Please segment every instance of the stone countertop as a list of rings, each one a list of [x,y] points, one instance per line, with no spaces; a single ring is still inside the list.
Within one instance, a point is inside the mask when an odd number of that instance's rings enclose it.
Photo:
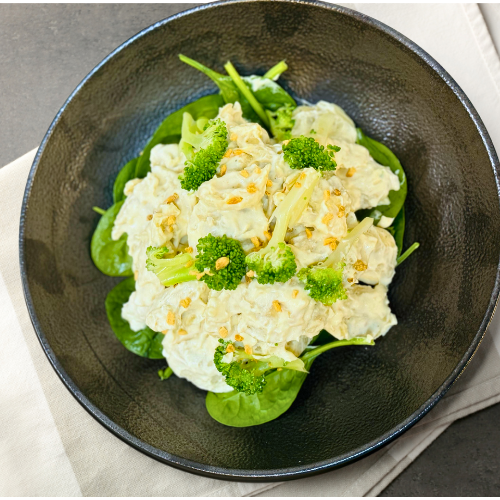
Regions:
[[[41,141],[51,121],[67,97],[90,70],[121,43],[141,30],[157,21],[193,6],[187,4],[0,4],[0,65],[2,69],[0,83],[0,166],[7,164],[37,146]],[[383,491],[382,496],[500,496],[500,403],[454,423]]]

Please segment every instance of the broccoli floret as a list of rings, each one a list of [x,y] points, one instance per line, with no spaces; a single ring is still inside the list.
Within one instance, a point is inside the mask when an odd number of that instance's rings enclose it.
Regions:
[[[200,280],[205,281],[208,287],[214,290],[220,291],[224,289],[232,290],[236,289],[246,271],[245,254],[239,241],[225,236],[219,237],[215,237],[210,234],[205,237],[201,238],[197,244],[198,256],[195,263],[196,268],[200,273],[204,273]]]
[[[226,236],[215,237],[210,234],[200,239],[197,245],[198,255],[195,259],[188,253],[179,254],[174,257],[169,257],[170,250],[165,247],[148,247],[146,267],[157,275],[161,283],[165,286],[169,286],[197,279],[205,281],[209,288],[219,291],[223,289],[234,290],[240,282],[246,271],[245,254],[239,242]]]
[[[344,300],[348,298],[343,283],[343,270],[345,266],[343,259],[351,245],[365,232],[373,225],[373,219],[366,217],[363,221],[353,228],[332,253],[323,263],[307,268],[301,269],[297,275],[300,280],[305,283],[305,290],[309,292],[310,297],[317,301],[329,306],[338,300]]]
[[[291,138],[291,132],[296,121],[292,117],[293,107],[289,105],[285,105],[274,112],[268,110],[266,111],[269,117],[270,121],[270,128],[273,135],[276,140],[280,142]]]
[[[306,371],[304,367],[304,363],[299,359],[290,362],[286,362],[281,358],[274,356],[258,359],[251,355],[246,353],[243,349],[236,347],[232,341],[226,341],[219,339],[220,345],[216,348],[214,356],[214,363],[216,368],[225,378],[226,383],[237,391],[251,395],[262,391],[266,383],[265,374],[269,370],[277,368],[283,368],[301,371]],[[223,357],[229,353],[233,354],[232,360],[228,363],[224,362]]]
[[[343,285],[343,269],[346,265],[342,263],[335,269],[330,267],[326,268],[318,266],[311,268],[303,268],[297,275],[299,279],[305,283],[305,290],[309,292],[310,297],[317,301],[321,302],[326,305],[331,305],[338,300],[344,300],[348,298]]]
[[[183,113],[182,136],[180,146],[186,157],[185,167],[184,171],[180,177],[181,187],[188,191],[197,190],[202,183],[213,178],[216,172],[217,168],[227,149],[228,145],[227,137],[228,131],[225,123],[219,119],[208,120],[202,119],[195,121],[189,113]]]
[[[284,241],[288,227],[294,224],[300,217],[303,211],[307,206],[312,193],[320,177],[318,173],[310,169],[303,172],[283,201],[279,204],[272,216],[276,221],[272,237],[267,246],[256,252],[249,254],[246,258],[246,262],[249,268],[255,272],[257,280],[260,284],[272,284],[276,282],[286,282],[295,274],[297,267],[292,250],[286,245]]]
[[[291,139],[287,144],[283,145],[284,158],[291,168],[296,169],[302,169],[310,167],[320,171],[332,171],[336,169],[336,163],[334,159],[334,153],[340,151],[339,146],[328,145],[326,149],[321,145],[312,137],[300,136],[300,137]]]

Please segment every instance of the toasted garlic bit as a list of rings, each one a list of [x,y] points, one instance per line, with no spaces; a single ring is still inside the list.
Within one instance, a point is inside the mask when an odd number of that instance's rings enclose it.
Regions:
[[[168,216],[167,220],[167,224],[169,225],[173,225],[175,223],[176,217],[175,215],[171,215],[169,216]]]
[[[235,336],[235,340],[238,341],[242,341],[244,339],[241,335],[237,334]]]
[[[215,264],[216,270],[220,270],[225,268],[228,266],[229,262],[229,258],[225,256],[223,257],[218,258]]]
[[[273,183],[269,178],[266,182],[266,186],[268,187],[272,187]]]
[[[304,180],[306,178],[306,174],[303,172],[302,172],[299,178],[300,180]]]
[[[332,251],[336,249],[338,245],[338,244],[337,240],[332,241],[329,245],[329,247]]]
[[[249,270],[246,274],[247,277],[252,278],[255,276],[255,272],[253,270]]]
[[[329,237],[324,239],[324,246],[328,245],[332,251],[336,249],[338,245],[338,241],[333,237]]]
[[[225,338],[228,334],[228,331],[226,327],[223,326],[219,328],[219,334],[221,338]]]
[[[294,186],[298,188],[302,187],[302,184],[300,182],[296,182]]]
[[[261,173],[261,169],[258,167],[257,166],[254,170],[254,171],[256,174],[260,174]]]
[[[266,239],[270,240],[272,236],[272,235],[267,229],[265,232],[264,230],[264,234],[266,238]]]
[[[236,204],[241,202],[242,201],[242,197],[238,196],[234,196],[230,198],[229,198],[227,202],[226,203],[230,205],[232,204]]]
[[[356,271],[360,271],[361,272],[366,270],[368,266],[363,261],[359,260],[357,260],[354,264],[353,266]]]
[[[161,331],[162,334],[165,335],[167,334],[169,330],[165,330]]]
[[[324,201],[327,201],[330,197],[330,191],[328,190],[324,190],[323,197],[324,197]]]
[[[258,237],[255,236],[251,238],[252,243],[253,243],[256,248],[260,247],[261,243]]]
[[[137,272],[136,270],[134,273],[134,279],[137,281],[139,274],[138,270]]]
[[[280,302],[276,300],[275,299],[272,303],[272,304],[274,308],[277,312],[281,312],[282,310],[282,308]]]
[[[355,280],[353,278],[349,278],[346,280],[350,283],[351,283]]]
[[[226,352],[231,353],[235,351],[235,348],[233,344],[228,344],[226,348]]]
[[[167,324],[172,325],[176,324],[175,323],[175,316],[173,312],[171,311],[170,310],[167,314],[167,319],[166,317]]]
[[[232,149],[228,148],[224,155],[223,154],[223,158],[228,158],[232,155],[233,151]]]
[[[227,166],[226,165],[222,165],[220,168],[220,175],[221,177],[224,176],[227,170]]]
[[[187,335],[188,332],[187,331],[183,329],[179,329],[178,332],[179,335]]]
[[[244,348],[245,353],[249,355],[253,354],[252,353],[252,349],[251,346],[247,345],[245,345]]]
[[[257,189],[254,183],[250,183],[247,187],[247,192],[251,194],[255,193],[257,190]]]
[[[184,251],[187,253],[191,253],[193,252],[193,248],[189,246],[190,247],[187,247]]]
[[[356,171],[356,169],[354,167],[350,167],[352,168],[349,168],[346,174],[346,177],[352,177]]]
[[[244,177],[244,178],[248,178],[250,174],[249,173],[247,170],[244,169],[240,171],[240,175]]]
[[[247,284],[251,283],[252,280],[249,276],[245,275],[245,281]]]
[[[233,152],[234,155],[240,155],[244,153],[244,151],[240,149],[235,149]]]
[[[191,301],[192,300],[188,297],[180,301],[180,305],[184,308],[186,308],[190,305]]]
[[[339,210],[337,214],[338,217],[341,218],[345,216],[345,207],[343,206],[339,206],[338,209]]]
[[[153,215],[149,214],[147,217],[148,222],[149,221],[153,219]]]
[[[174,194],[168,197],[165,201],[168,205],[168,203],[172,203],[176,201],[179,197],[180,196],[176,193],[174,193]]]
[[[299,290],[295,289],[292,292],[292,298],[296,298],[298,296],[299,292]]]
[[[341,191],[339,189],[335,189],[334,192],[334,193],[336,196],[340,196],[341,195]]]
[[[310,229],[306,228],[305,227],[305,232],[308,239],[312,238],[312,233]]]
[[[322,222],[325,224],[326,224],[331,220],[333,219],[333,214],[329,212],[322,218]]]
[[[230,138],[231,141],[236,141],[238,137],[237,134],[233,133],[231,133]]]
[[[265,192],[266,195],[270,196],[271,194],[267,189]]]
[[[291,141],[289,140],[284,140],[282,143],[282,145],[286,145]]]

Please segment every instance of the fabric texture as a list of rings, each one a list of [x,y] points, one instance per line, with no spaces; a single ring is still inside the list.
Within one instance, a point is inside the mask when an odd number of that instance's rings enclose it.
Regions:
[[[29,318],[23,295],[18,262],[18,240],[20,212],[25,185],[36,150],[34,150],[0,170],[0,225],[2,232],[0,243],[0,329],[3,333],[3,346],[0,356],[0,496],[327,496],[376,496],[435,439],[455,420],[500,401],[500,314],[494,318],[482,343],[467,369],[442,400],[425,418],[397,440],[375,453],[347,467],[312,478],[282,483],[235,483],[195,476],[164,465],[131,448],[107,431],[80,406],[62,384],[43,353]],[[345,4],[387,24],[409,37],[438,60],[462,87],[480,114],[496,146],[500,151],[500,61],[478,5],[427,4]]]

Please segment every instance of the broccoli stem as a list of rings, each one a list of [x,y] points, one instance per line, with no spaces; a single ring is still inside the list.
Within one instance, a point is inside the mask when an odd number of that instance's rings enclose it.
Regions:
[[[196,276],[190,272],[195,269],[194,264],[194,260],[188,252],[184,254],[181,254],[171,259],[166,259],[163,267],[157,275],[161,283],[165,286],[170,286],[179,283],[195,280]]]
[[[273,80],[277,80],[282,73],[288,69],[288,67],[285,61],[281,61],[270,69],[264,74],[264,78],[267,78]]]
[[[304,363],[308,369],[316,357],[324,352],[333,348],[338,347],[350,345],[375,345],[375,342],[366,338],[356,337],[349,340],[343,340],[331,342],[322,346],[317,347],[311,350],[306,351],[300,358]]]
[[[405,260],[420,246],[418,242],[414,242],[397,260],[397,264],[395,265],[399,265],[400,264]]]
[[[341,261],[351,244],[371,227],[373,224],[374,219],[367,217],[353,228],[332,253],[323,264],[324,267],[332,267]]]
[[[238,88],[243,95],[268,129],[269,129],[270,125],[269,117],[267,115],[264,109],[261,105],[257,100],[250,89],[246,85],[230,61],[228,61],[224,67],[228,74],[232,79],[234,83]]]

